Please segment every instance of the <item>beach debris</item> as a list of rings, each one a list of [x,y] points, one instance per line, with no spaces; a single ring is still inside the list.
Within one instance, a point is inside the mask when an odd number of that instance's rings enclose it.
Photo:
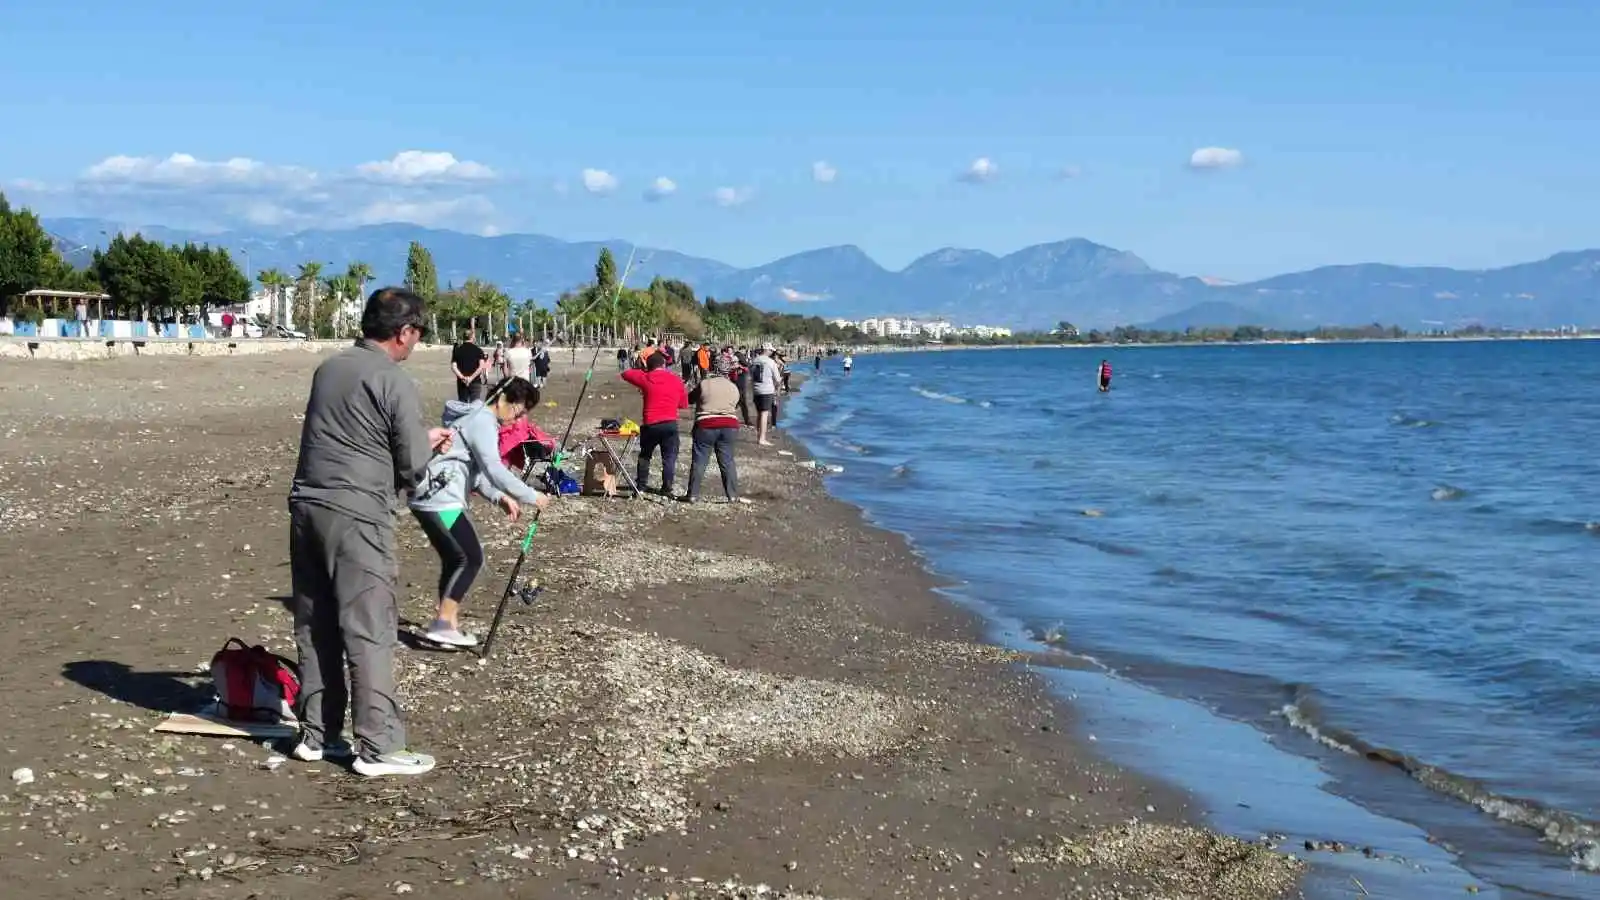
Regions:
[[[828,464],[818,460],[812,459],[797,462],[798,466],[805,469],[815,470],[830,474],[838,474],[844,471],[843,466],[835,464]]]
[[[23,767],[15,770],[11,773],[11,780],[16,784],[20,786],[34,783],[35,777],[33,770],[31,768]]]
[[[1205,900],[1212,897],[1277,896],[1292,888],[1305,868],[1304,863],[1264,845],[1187,826],[1174,826],[1136,821],[1096,831],[1080,838],[1054,837],[1011,853],[1012,861],[1020,865],[1070,866],[1075,868],[1100,867],[1143,877],[1169,891],[1172,900]]]

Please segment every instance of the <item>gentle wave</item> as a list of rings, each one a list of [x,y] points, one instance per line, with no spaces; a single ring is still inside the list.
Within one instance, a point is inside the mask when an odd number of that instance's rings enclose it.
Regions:
[[[1589,871],[1600,872],[1600,823],[1567,811],[1549,807],[1532,800],[1497,794],[1478,781],[1429,764],[1396,750],[1369,743],[1353,733],[1322,721],[1312,694],[1302,686],[1292,686],[1290,699],[1277,712],[1291,726],[1324,746],[1342,753],[1391,766],[1405,773],[1424,786],[1440,794],[1469,804],[1502,821],[1535,831],[1546,842],[1566,852],[1574,865]]]
[[[1535,533],[1556,535],[1565,534],[1584,534],[1592,536],[1600,536],[1600,521],[1588,520],[1548,519],[1535,519],[1530,524],[1530,529]]]
[[[956,404],[967,404],[983,408],[989,408],[993,405],[988,400],[971,400],[967,398],[935,391],[918,386],[911,388],[912,392],[927,399]]]

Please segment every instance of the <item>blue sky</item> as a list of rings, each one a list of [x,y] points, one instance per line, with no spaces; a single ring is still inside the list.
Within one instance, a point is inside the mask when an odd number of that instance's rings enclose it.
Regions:
[[[854,242],[892,269],[943,245],[1006,251],[1078,235],[1137,253],[1158,267],[1190,274],[1246,279],[1328,263],[1381,261],[1487,267],[1599,244],[1600,63],[1591,48],[1600,28],[1600,3],[1359,1],[1315,4],[1159,2],[753,2],[508,4],[459,0],[397,8],[373,2],[251,4],[80,2],[8,6],[0,15],[6,141],[0,141],[0,186],[46,215],[103,215],[128,223],[280,229],[400,220],[480,232],[534,231],[569,239],[620,237],[749,266],[808,248]],[[1227,165],[1195,169],[1190,157],[1203,147],[1237,152],[1211,155]],[[645,198],[656,178],[673,182],[670,196]],[[985,178],[962,178],[981,159]]]

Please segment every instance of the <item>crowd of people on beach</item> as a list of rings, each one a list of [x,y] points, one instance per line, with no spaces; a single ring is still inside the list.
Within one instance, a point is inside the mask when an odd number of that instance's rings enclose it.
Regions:
[[[450,365],[458,395],[446,403],[439,427],[426,428],[416,384],[399,367],[428,332],[426,302],[405,288],[382,288],[367,298],[358,342],[319,365],[312,381],[289,502],[293,625],[300,669],[299,739],[291,754],[302,761],[345,758],[364,776],[415,775],[431,771],[436,760],[409,747],[398,702],[393,662],[399,624],[393,502],[397,494],[408,496],[408,508],[441,560],[435,616],[422,635],[431,645],[458,650],[477,646],[479,640],[461,630],[460,607],[486,560],[468,509],[474,492],[498,507],[512,521],[549,503],[552,485],[528,483],[529,467],[508,464],[532,442],[550,451],[563,450],[529,421],[550,370],[549,345],[516,335],[486,351],[471,332],[451,350]],[[783,396],[791,392],[789,360],[770,342],[753,349],[652,341],[618,352],[619,379],[639,390],[641,402],[636,488],[647,491],[652,460],[661,457],[660,495],[700,503],[704,473],[715,458],[727,503],[747,503],[740,491],[734,451],[742,428],[755,429],[757,446],[770,447]],[[674,495],[680,414],[692,414],[690,474],[685,494]],[[356,743],[339,741],[349,715]]]

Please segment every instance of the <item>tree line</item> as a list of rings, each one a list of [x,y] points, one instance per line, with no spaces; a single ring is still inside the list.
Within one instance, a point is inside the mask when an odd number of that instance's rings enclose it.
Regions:
[[[459,287],[439,288],[437,270],[430,251],[418,242],[411,242],[403,285],[429,301],[435,334],[453,339],[470,326],[498,336],[514,329],[534,335],[563,335],[572,340],[589,340],[607,343],[637,343],[668,333],[691,339],[748,343],[766,338],[787,343],[848,343],[862,340],[859,331],[832,326],[819,317],[770,312],[758,309],[742,299],[720,302],[713,297],[699,298],[691,285],[681,280],[656,276],[646,287],[632,288],[623,284],[610,248],[602,248],[597,255],[593,279],[560,295],[551,309],[530,298],[516,301],[494,283],[472,277]]]

